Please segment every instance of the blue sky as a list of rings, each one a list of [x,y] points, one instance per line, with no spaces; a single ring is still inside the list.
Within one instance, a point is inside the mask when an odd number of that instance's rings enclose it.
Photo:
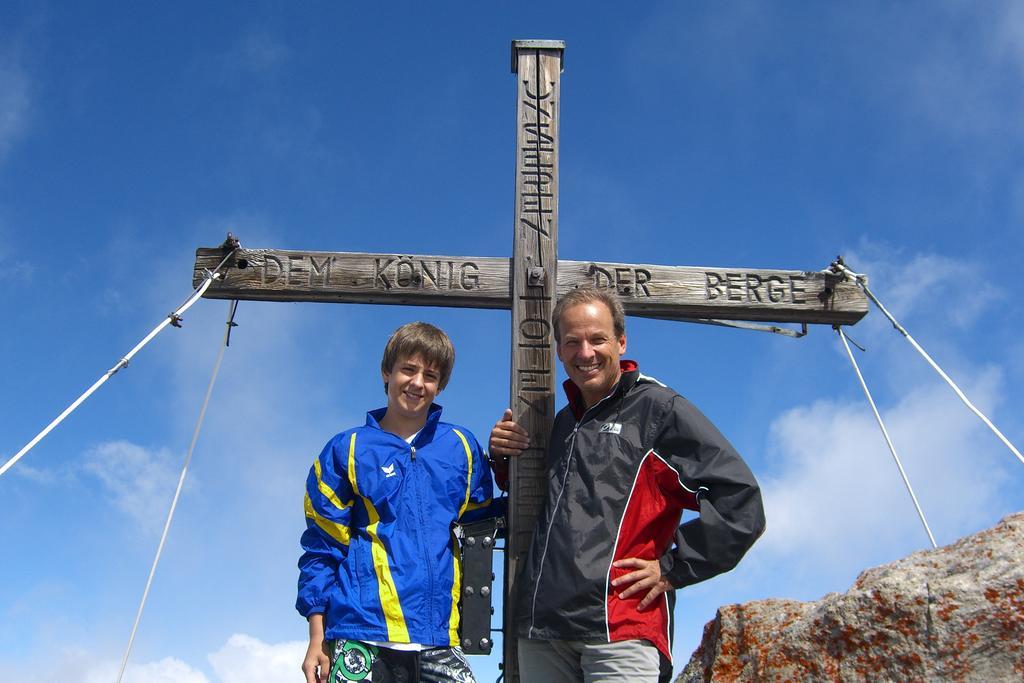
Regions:
[[[512,38],[559,38],[568,42],[562,96],[560,254],[567,259],[820,270],[839,253],[1014,442],[1024,442],[1022,308],[1016,281],[1024,239],[1024,7],[1014,2],[806,3],[487,4],[397,3],[375,8],[352,3],[141,3],[118,5],[13,2],[0,5],[0,308],[4,321],[1,456],[12,455],[188,295],[195,247],[218,245],[230,229],[249,247],[499,256],[511,254],[515,85],[508,65]],[[508,313],[499,311],[244,302],[131,660],[128,681],[223,683],[298,680],[306,626],[293,610],[304,473],[326,439],[384,401],[377,366],[391,330],[408,320],[425,319],[448,329],[459,352],[453,381],[440,398],[448,418],[469,426],[482,441],[508,401]],[[222,334],[227,302],[202,300],[186,316],[183,330],[168,329],[0,481],[0,681],[113,681]],[[701,407],[746,457],[764,487],[769,530],[736,571],[679,593],[676,657],[685,662],[718,605],[766,597],[813,599],[848,587],[859,571],[927,547],[927,541],[834,332],[818,327],[802,340],[673,322],[630,319],[628,356]],[[1024,470],[875,311],[849,332],[869,352],[858,355],[938,541],[948,543],[1024,507]],[[481,680],[495,679],[495,659],[474,659]]]

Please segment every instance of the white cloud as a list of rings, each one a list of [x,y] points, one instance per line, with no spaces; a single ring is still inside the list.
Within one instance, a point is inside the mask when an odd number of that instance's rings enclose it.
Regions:
[[[896,558],[908,549],[928,547],[928,539],[867,403],[821,401],[785,412],[771,426],[770,443],[773,475],[762,477],[769,525],[760,549],[806,570],[828,573],[847,567],[861,568]],[[1005,460],[995,441],[976,418],[966,410],[945,386],[933,384],[910,391],[894,406],[882,411],[884,421],[938,543],[947,543],[990,522],[992,513],[1004,505]],[[966,388],[983,409],[990,409],[999,396],[999,373],[990,369]]]
[[[762,51],[775,36],[774,27],[777,23],[777,12],[768,4],[750,2],[736,2],[711,9],[666,2],[646,19],[646,29],[638,33],[630,47],[639,59],[661,75],[712,74],[728,83],[749,77],[751,56]],[[713,46],[728,46],[730,49],[711,49]]]
[[[165,518],[163,512],[153,513],[165,510],[171,499],[179,477],[181,459],[164,449],[153,451],[127,441],[120,440],[103,443],[89,450],[85,455],[83,469],[99,479],[107,495],[117,508],[137,521],[144,529],[151,531],[161,528]],[[190,477],[186,482],[187,488],[195,488],[194,477]]]
[[[1024,5],[1013,0],[1006,0],[1000,4],[996,4],[998,17],[997,27],[994,38],[990,44],[990,48],[996,56],[1008,61],[1024,75]]]
[[[859,43],[849,63],[861,66],[858,76],[867,95],[878,96],[913,128],[925,124],[955,141],[977,145],[975,151],[993,157],[1005,155],[1024,139],[1024,127],[1017,113],[1024,101],[1015,85],[1024,69],[1024,32],[1021,28],[1022,11],[1019,3],[1009,0],[983,4],[972,4],[956,2],[933,3],[927,12],[908,7],[887,6],[881,19],[874,14],[856,13],[863,22],[853,35],[869,36],[877,40],[878,50],[865,52]],[[929,40],[905,40],[919,32],[926,32]]]
[[[27,464],[26,465],[22,459],[12,471],[12,473],[25,478],[34,483],[42,486],[51,485],[63,478],[60,472],[56,471],[52,468],[46,469],[35,468]]]
[[[179,657],[167,656],[155,661],[140,663],[130,661],[124,676],[125,683],[278,683],[282,681],[301,680],[300,667],[306,648],[306,643],[301,641],[266,643],[249,635],[236,633],[218,650],[206,656],[215,673],[212,679]],[[120,659],[101,660],[91,653],[91,648],[79,647],[66,647],[45,667],[36,667],[34,671],[0,664],[0,680],[24,683],[109,683],[115,680],[120,667]]]
[[[293,641],[274,644],[269,644],[251,636],[243,634],[234,634],[220,650],[209,655],[208,658],[216,674],[218,683],[276,683],[283,681],[302,679],[299,668],[305,655],[307,644],[301,641]]]
[[[4,681],[17,681],[21,683],[109,683],[116,680],[121,660],[98,660],[87,648],[69,647],[55,654],[55,658],[42,662],[38,662],[31,669],[0,666],[0,675]],[[165,657],[157,661],[137,665],[129,663],[123,678],[125,683],[211,683],[205,675],[179,659],[172,657]]]
[[[934,2],[924,8],[881,3],[866,13],[861,5],[823,4],[801,9],[801,15],[824,39],[820,48],[828,57],[812,64],[800,63],[799,73],[826,83],[839,78],[858,104],[872,104],[884,109],[893,125],[898,119],[915,129],[923,123],[957,139],[984,142],[989,152],[1005,151],[1008,135],[1015,141],[1024,139],[1024,127],[1018,114],[1022,100],[1019,88],[1013,88],[1024,68],[1024,10],[1019,2],[1004,0],[990,3]],[[708,10],[677,3],[664,3],[632,47],[652,73],[665,80],[691,76],[706,78],[714,87],[733,88],[773,78],[784,88],[792,84],[785,69],[795,59],[804,59],[799,47],[808,41],[796,30],[794,42],[780,41],[778,36],[792,32],[793,11],[787,5],[741,2]],[[787,101],[796,108],[814,107],[819,100],[792,96]],[[928,40],[908,39],[927,33]]]
[[[768,441],[770,476],[762,476],[769,522],[760,550],[775,560],[782,558],[809,573],[837,577],[927,546],[927,537],[860,387],[850,378],[851,400],[825,400],[787,410],[773,421]],[[855,353],[937,542],[946,543],[989,524],[1012,507],[1007,481],[1010,459],[1000,443],[904,341],[875,309],[853,332],[854,338],[869,345],[869,354]],[[983,316],[992,312],[1002,295],[991,286],[980,263],[932,253],[907,254],[885,243],[862,241],[846,260],[853,269],[869,275],[871,289],[953,377],[974,403],[993,419],[1003,399],[1003,368],[973,364],[964,348]]]
[[[12,59],[0,57],[0,162],[4,159],[11,146],[25,132],[30,106],[29,80],[25,71]]]
[[[897,320],[906,327],[907,321],[929,320],[930,324],[951,325],[960,330],[967,329],[977,322],[978,318],[1006,296],[993,283],[988,268],[977,262],[958,259],[939,254],[929,253],[909,255],[887,243],[862,239],[858,246],[845,252],[849,268],[868,276],[868,286]],[[891,325],[872,304],[871,314],[862,327],[887,328]]]
[[[139,665],[129,665],[126,670],[123,679],[125,683],[210,683],[208,678],[202,673],[194,669],[181,660],[171,657],[166,657],[158,661]],[[86,673],[81,680],[82,683],[109,683],[115,679],[121,665],[108,662]]]
[[[6,234],[7,231],[0,225],[0,281],[19,282],[30,282],[35,270],[31,262],[14,255],[13,250],[9,245],[11,241]],[[0,134],[0,161],[2,161],[4,147],[2,131]],[[0,98],[4,97],[2,91],[3,87],[2,78],[0,76]]]
[[[264,72],[278,67],[288,59],[289,49],[273,35],[265,30],[255,29],[250,29],[243,34],[233,46],[227,56],[227,65],[255,72]]]

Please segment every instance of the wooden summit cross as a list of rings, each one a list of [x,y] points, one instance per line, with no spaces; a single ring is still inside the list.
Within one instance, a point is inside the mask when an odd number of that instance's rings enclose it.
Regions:
[[[512,42],[512,72],[518,75],[516,193],[513,258],[291,251],[271,249],[239,249],[225,267],[225,275],[205,292],[206,298],[275,301],[307,301],[511,309],[511,403],[516,421],[529,431],[531,448],[511,463],[505,566],[505,605],[511,605],[517,569],[524,558],[544,494],[545,455],[553,419],[556,371],[551,316],[557,296],[583,284],[611,289],[618,294],[628,315],[674,320],[706,319],[852,325],[866,314],[868,303],[859,287],[819,272],[666,266],[557,260],[558,196],[558,147],[560,86],[564,41],[521,40]],[[503,614],[504,642],[505,681],[518,681],[512,608]],[[198,285],[205,269],[214,269],[225,255],[225,248],[198,248],[193,279]]]

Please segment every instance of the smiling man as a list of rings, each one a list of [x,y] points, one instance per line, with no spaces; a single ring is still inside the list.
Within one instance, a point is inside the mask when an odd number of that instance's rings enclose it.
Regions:
[[[305,510],[307,529],[303,534],[296,608],[309,622],[309,644],[302,668],[307,683],[342,683],[346,681],[407,681],[472,683],[474,677],[458,645],[460,569],[452,525],[491,513],[492,482],[489,468],[477,441],[467,429],[440,421],[441,407],[432,402],[446,386],[454,364],[454,349],[447,335],[435,326],[419,322],[402,326],[389,338],[380,367],[388,406],[368,413],[365,425],[342,432],[330,440],[314,463],[306,482]]]
[[[667,591],[702,581],[733,568],[765,528],[760,490],[748,467],[712,423],[681,395],[639,372],[637,363],[620,358],[626,351],[625,317],[619,299],[605,290],[582,288],[567,293],[554,308],[553,323],[558,355],[569,378],[564,384],[569,404],[557,414],[549,443],[546,497],[518,585],[515,608],[518,628],[520,676],[527,683],[658,681],[661,659],[671,660],[670,634],[671,614]],[[502,476],[508,460],[528,446],[528,436],[507,411],[491,432],[490,451]],[[697,511],[698,517],[680,525],[682,511]]]

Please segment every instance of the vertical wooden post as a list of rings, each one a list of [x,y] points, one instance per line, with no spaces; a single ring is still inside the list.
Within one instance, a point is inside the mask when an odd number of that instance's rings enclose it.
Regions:
[[[554,416],[555,354],[551,315],[555,302],[557,281],[558,149],[560,86],[564,41],[517,40],[512,42],[512,70],[517,76],[517,132],[515,222],[512,267],[511,404],[515,420],[529,431],[531,447],[511,463],[505,575],[503,659],[505,682],[519,683],[514,610],[518,573],[530,543],[545,490],[546,451]]]

